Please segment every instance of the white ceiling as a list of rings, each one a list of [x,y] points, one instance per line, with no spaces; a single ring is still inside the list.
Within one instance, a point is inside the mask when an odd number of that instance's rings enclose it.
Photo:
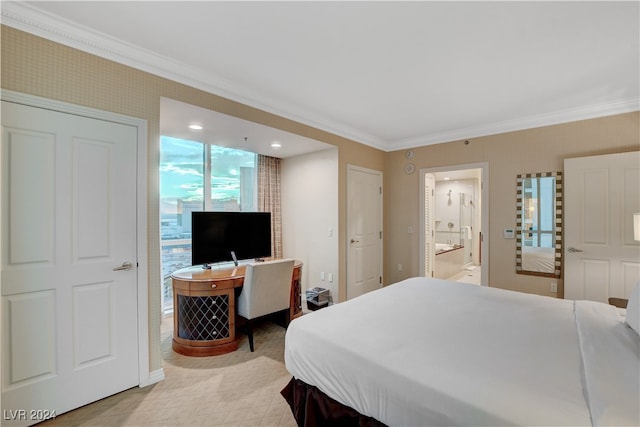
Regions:
[[[203,108],[167,98],[162,98],[160,109],[160,131],[162,135],[194,141],[205,142],[214,145],[238,149],[279,158],[287,158],[336,147],[325,143],[298,135]],[[189,130],[189,124],[197,124],[204,126],[202,130]],[[272,148],[271,143],[279,143],[281,148]]]
[[[328,131],[387,151],[638,110],[640,102],[640,2],[479,2],[367,2],[214,2],[210,1],[116,2],[6,2],[2,2],[2,23]]]

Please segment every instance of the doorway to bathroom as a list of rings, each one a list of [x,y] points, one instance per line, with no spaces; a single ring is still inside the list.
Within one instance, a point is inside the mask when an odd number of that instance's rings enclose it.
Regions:
[[[488,285],[488,262],[489,258],[488,243],[488,163],[475,163],[434,168],[420,169],[420,177],[421,219],[420,224],[420,274],[424,276],[484,285]]]

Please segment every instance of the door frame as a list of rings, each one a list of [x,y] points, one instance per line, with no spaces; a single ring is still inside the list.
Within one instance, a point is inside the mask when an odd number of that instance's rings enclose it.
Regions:
[[[147,223],[147,205],[146,201],[148,192],[147,165],[147,120],[132,117],[73,104],[9,90],[2,89],[0,97],[3,101],[96,119],[137,127],[137,183],[136,217],[137,227],[136,235],[137,251],[137,324],[138,346],[138,375],[139,387],[143,387],[164,379],[162,372],[151,374],[149,361],[148,286]]]
[[[347,164],[346,185],[346,189],[345,193],[346,197],[346,215],[345,233],[346,265],[345,296],[345,300],[349,300],[349,269],[352,268],[352,260],[350,260],[350,247],[349,240],[350,236],[349,223],[350,225],[349,216],[349,192],[350,186],[349,182],[351,172],[354,171],[372,174],[378,176],[380,180],[381,195],[378,208],[379,209],[378,213],[380,217],[380,224],[382,237],[379,241],[379,255],[380,259],[379,272],[382,282],[380,287],[384,287],[384,205],[383,201],[384,195],[383,188],[384,184],[383,173],[382,171],[362,167],[351,164]]]
[[[420,203],[420,219],[419,248],[420,259],[419,262],[419,274],[424,277],[434,277],[433,273],[435,269],[435,251],[433,250],[429,251],[429,261],[427,264],[427,256],[426,245],[427,241],[426,236],[427,234],[426,219],[428,215],[427,210],[426,197],[425,197],[427,181],[427,174],[433,182],[432,195],[435,191],[435,175],[429,172],[421,173],[420,174],[420,189],[422,196]],[[435,212],[435,196],[432,196],[432,203],[429,204],[429,214],[431,215],[432,219],[430,226],[432,233],[431,243],[434,243],[435,237],[435,226],[434,228],[435,219],[433,215]],[[427,271],[427,266],[430,266],[429,271]]]
[[[481,234],[480,238],[481,252],[481,286],[489,286],[489,229],[489,162],[480,162],[478,163],[462,164],[447,166],[424,168],[419,169],[420,177],[419,197],[420,199],[420,233],[419,246],[420,266],[419,275],[425,276],[425,265],[424,260],[425,252],[424,247],[425,243],[424,234],[424,202],[425,204],[424,196],[425,174],[431,173],[471,169],[481,169]]]

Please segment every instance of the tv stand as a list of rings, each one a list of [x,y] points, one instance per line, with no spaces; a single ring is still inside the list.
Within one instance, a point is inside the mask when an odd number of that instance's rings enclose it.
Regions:
[[[188,356],[211,356],[235,351],[238,346],[235,330],[236,304],[236,297],[243,285],[246,267],[242,265],[236,267],[205,269],[204,267],[194,266],[181,269],[172,274],[172,279],[174,306],[174,327],[172,345],[173,351]],[[290,295],[290,320],[302,316],[301,288],[302,262],[296,260],[292,277]]]

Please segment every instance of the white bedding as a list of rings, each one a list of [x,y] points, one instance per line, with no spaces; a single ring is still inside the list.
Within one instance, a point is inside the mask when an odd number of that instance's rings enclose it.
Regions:
[[[285,365],[294,377],[315,386],[334,399],[390,426],[457,425],[564,425],[581,426],[596,425],[639,425],[639,337],[623,321],[614,307],[590,302],[585,305],[569,301],[435,279],[413,278],[295,319],[288,327],[285,345]]]
[[[541,272],[553,273],[555,270],[555,248],[531,247],[524,246],[522,249],[521,261],[522,269],[526,271]]]

